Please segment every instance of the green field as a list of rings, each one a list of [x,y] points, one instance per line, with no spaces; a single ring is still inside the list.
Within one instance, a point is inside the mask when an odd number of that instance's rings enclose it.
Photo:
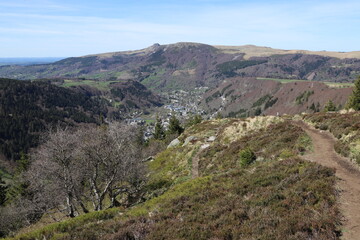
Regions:
[[[284,79],[268,78],[264,78],[258,77],[257,80],[270,80],[279,82],[283,84],[289,83],[292,82],[305,82],[303,81],[310,82],[314,82],[312,81],[306,80],[288,79]],[[352,87],[355,85],[352,83],[345,83],[327,82],[323,82],[323,83],[332,88],[341,88]]]
[[[289,79],[284,79],[268,78],[264,78],[258,77],[257,80],[269,80],[276,81],[282,83],[296,82],[303,81],[308,81],[306,80]]]
[[[332,88],[341,88],[354,87],[354,83],[341,83],[327,82],[323,82],[327,85]]]
[[[112,83],[123,82],[123,80],[111,81],[106,81],[88,80],[64,80],[64,83],[61,85],[64,87],[68,87],[84,85],[88,85],[88,86],[96,88],[100,90],[109,90],[109,85]]]

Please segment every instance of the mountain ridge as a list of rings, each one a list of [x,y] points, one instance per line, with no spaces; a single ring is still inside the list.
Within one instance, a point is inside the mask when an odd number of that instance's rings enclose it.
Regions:
[[[280,52],[275,49],[250,46],[234,48],[222,48],[204,44],[187,42],[165,45],[155,44],[142,50],[108,53],[67,58],[51,64],[24,66],[0,66],[0,76],[8,78],[23,79],[56,78],[76,78],[106,80],[136,80],[152,90],[163,91],[178,89],[188,90],[197,87],[214,87],[218,85],[224,80],[231,77],[256,77],[286,79],[290,79],[338,82],[352,82],[360,73],[360,58],[348,58],[342,59],[333,57],[307,54],[286,51]]]
[[[333,57],[341,59],[350,58],[360,58],[360,51],[350,51],[346,52],[340,51],[330,51],[324,50],[320,51],[316,51],[297,49],[280,49],[264,46],[260,46],[251,44],[239,45],[215,45],[193,42],[176,42],[178,43],[166,44],[160,45],[158,42],[148,47],[142,49],[136,50],[131,50],[108,52],[96,54],[91,54],[80,56],[78,57],[101,56],[109,56],[119,54],[128,54],[145,53],[150,51],[154,49],[154,47],[162,46],[171,47],[169,46],[194,45],[192,46],[201,45],[207,45],[215,48],[225,53],[229,53],[233,54],[240,53],[245,53],[245,59],[248,59],[252,57],[260,57],[269,56],[277,54],[285,55],[286,54],[298,54],[317,55],[329,57]]]

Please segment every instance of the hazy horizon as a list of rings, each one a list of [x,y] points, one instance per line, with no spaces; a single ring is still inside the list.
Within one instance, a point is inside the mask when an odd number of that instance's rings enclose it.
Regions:
[[[135,2],[107,0],[102,1],[66,0],[34,0],[30,1],[18,0],[5,0],[0,2],[0,51],[0,58],[29,57],[81,56],[91,54],[142,49],[155,43],[166,44],[181,42],[196,42],[214,45],[245,45],[249,44],[274,48],[291,50],[330,51],[347,52],[360,50],[358,46],[359,32],[355,29],[360,23],[360,2],[353,0],[341,1],[304,1],[296,0],[291,2],[278,0],[265,1],[261,0],[250,1],[222,0],[149,1],[141,0]]]
[[[149,45],[141,48],[133,49],[116,50],[112,51],[102,52],[95,52],[87,54],[82,55],[78,55],[62,56],[48,56],[36,57],[28,56],[22,57],[24,56],[14,57],[4,57],[0,56],[0,62],[5,60],[14,59],[12,60],[23,59],[59,59],[59,60],[72,57],[81,57],[89,55],[97,54],[110,53],[112,52],[133,51],[144,49],[150,47],[155,44],[160,44],[160,43],[156,42],[154,43]],[[202,43],[200,42],[192,42],[194,43],[205,44],[215,46],[241,46],[252,45],[260,47],[267,47],[275,49],[286,50],[304,50],[315,51],[336,52],[342,52],[346,53],[347,52],[351,52],[360,51],[360,50],[346,51],[334,51],[323,49],[324,50],[319,50],[299,49],[290,49],[278,48],[274,48],[270,46],[262,46],[256,45],[249,43],[250,44],[234,45],[213,44]],[[161,44],[162,45],[181,43],[182,42],[172,42],[174,43],[169,43]]]

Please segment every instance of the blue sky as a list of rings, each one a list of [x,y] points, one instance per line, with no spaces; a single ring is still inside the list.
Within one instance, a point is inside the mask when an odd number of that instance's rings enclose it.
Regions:
[[[360,1],[351,0],[335,1],[330,0],[306,1],[255,0],[251,1],[219,0],[164,0],[160,1],[144,0],[97,0],[0,0],[0,57],[49,57],[80,56],[88,54],[128,50],[145,48],[155,43],[165,44],[185,41],[221,45],[241,45],[250,44],[285,49],[295,49],[341,51],[355,51],[360,50]]]

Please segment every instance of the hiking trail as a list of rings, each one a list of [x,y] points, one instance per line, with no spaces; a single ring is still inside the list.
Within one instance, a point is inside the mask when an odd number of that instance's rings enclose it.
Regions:
[[[336,177],[338,178],[337,187],[340,191],[339,204],[340,202],[340,210],[344,218],[343,222],[341,239],[346,240],[353,240],[360,239],[360,171],[353,166],[350,160],[337,154],[334,149],[335,139],[330,133],[314,129],[303,122],[292,122],[297,126],[301,127],[310,137],[313,143],[313,151],[301,157],[304,159],[315,162],[327,167],[334,168],[336,171]]]

